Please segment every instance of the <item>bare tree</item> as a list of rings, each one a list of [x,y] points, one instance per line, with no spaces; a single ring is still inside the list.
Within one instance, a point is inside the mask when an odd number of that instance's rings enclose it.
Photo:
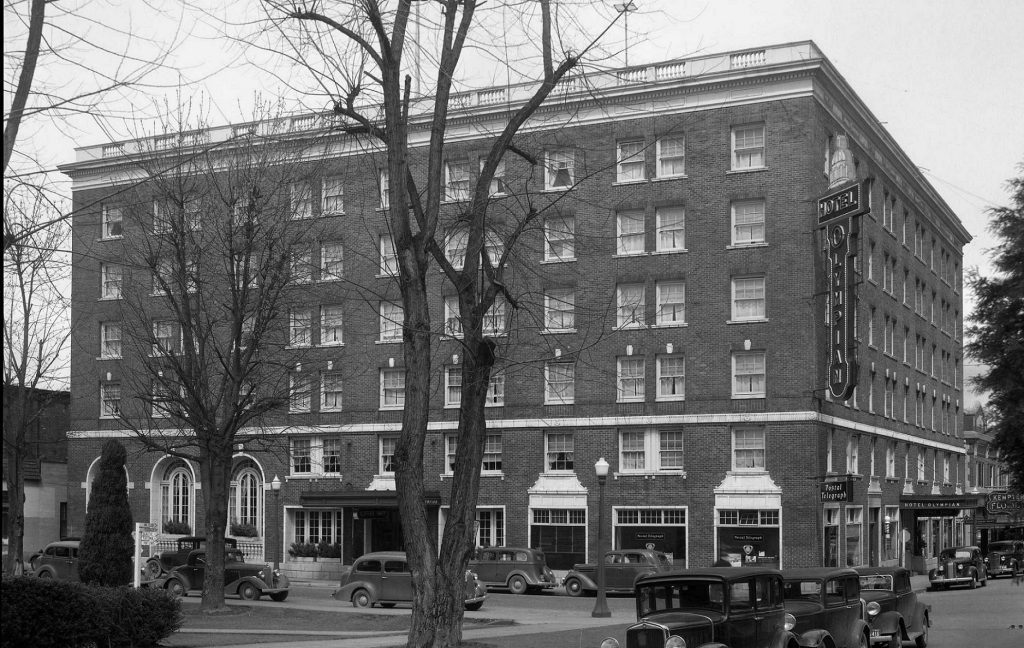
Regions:
[[[297,3],[266,0],[269,18],[290,50],[281,53],[313,76],[316,88],[312,95],[328,94],[341,131],[374,139],[387,156],[388,225],[394,241],[404,313],[403,348],[406,371],[406,395],[401,434],[395,454],[396,489],[415,592],[408,646],[454,647],[460,644],[466,567],[475,543],[474,528],[481,464],[486,437],[485,400],[495,357],[495,341],[485,334],[484,319],[498,298],[516,307],[516,298],[505,285],[505,269],[518,242],[550,205],[551,200],[523,200],[516,216],[499,228],[489,221],[490,188],[498,166],[509,153],[525,160],[539,173],[545,173],[543,158],[518,145],[517,133],[576,67],[592,44],[577,51],[556,51],[551,2],[545,0],[520,6],[524,22],[538,27],[528,40],[540,50],[540,77],[527,100],[508,107],[506,124],[488,140],[489,149],[473,181],[458,219],[465,232],[465,262],[458,268],[445,257],[441,205],[445,188],[445,141],[462,59],[469,46],[484,49],[501,38],[480,25],[477,0],[446,0],[434,3],[360,1],[329,8],[321,2]],[[428,301],[428,268],[436,262],[458,295],[464,354],[457,450],[449,513],[439,549],[430,533],[424,498],[424,453],[430,404],[433,336]],[[414,66],[431,59],[432,97],[416,99],[413,95],[413,76],[404,74],[412,45],[416,46]],[[410,114],[426,111],[423,124],[429,132],[429,146],[412,152]],[[420,24],[431,27],[437,37],[436,51],[423,52],[426,37],[413,42]]]
[[[66,236],[65,227],[36,229],[37,224],[50,218],[53,212],[37,192],[12,184],[6,184],[4,200],[4,238],[15,242],[4,248],[4,350],[3,373],[4,384],[3,433],[4,479],[10,491],[9,525],[10,543],[4,566],[4,574],[20,574],[23,568],[24,514],[24,466],[30,452],[28,433],[48,406],[49,391],[66,383],[67,355],[70,327],[65,286],[68,270],[67,253],[59,247]]]
[[[128,194],[120,217],[123,230],[122,322],[119,338],[125,346],[121,365],[123,405],[111,412],[149,448],[199,463],[205,512],[204,528],[208,546],[202,606],[207,610],[224,606],[224,541],[233,453],[240,431],[261,428],[265,414],[282,407],[293,394],[288,379],[296,357],[288,355],[289,364],[276,352],[289,342],[280,332],[288,330],[289,276],[293,269],[292,244],[318,239],[314,226],[292,219],[301,202],[293,193],[301,169],[294,146],[272,132],[275,119],[267,119],[270,128],[244,130],[226,143],[208,144],[204,129],[170,128],[155,140],[162,148],[143,153],[137,168],[143,179]]]

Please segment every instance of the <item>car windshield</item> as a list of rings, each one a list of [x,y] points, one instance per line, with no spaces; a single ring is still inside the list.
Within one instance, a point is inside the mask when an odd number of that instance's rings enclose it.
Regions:
[[[892,582],[892,577],[888,575],[884,575],[876,574],[877,575],[861,576],[860,581],[861,590],[883,590],[890,591],[893,589]]]
[[[821,586],[821,582],[816,580],[786,580],[784,584],[783,595],[786,600],[800,599],[807,600],[816,601],[820,600]]]
[[[967,549],[958,549],[954,550],[946,550],[942,552],[940,558],[945,560],[964,559],[969,559],[973,556],[971,550]]]
[[[690,610],[707,610],[717,612],[724,612],[724,587],[720,581],[679,581],[671,583],[661,583],[639,586],[636,599],[639,601],[641,617],[657,612]]]

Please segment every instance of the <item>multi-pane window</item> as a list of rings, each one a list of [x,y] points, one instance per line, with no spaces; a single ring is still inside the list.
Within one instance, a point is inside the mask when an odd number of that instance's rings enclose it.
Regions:
[[[617,254],[624,255],[642,254],[645,250],[645,239],[644,222],[645,216],[643,210],[630,210],[616,213],[617,229]]]
[[[485,406],[491,407],[504,405],[505,399],[505,374],[502,372],[492,372],[488,385],[488,390],[486,395]]]
[[[658,207],[656,211],[656,226],[657,230],[656,245],[657,251],[661,252],[685,250],[685,211],[683,207]]]
[[[886,478],[896,478],[896,446],[895,442],[891,441],[887,444],[886,453]]]
[[[461,320],[459,316],[459,304],[457,295],[448,295],[444,297],[444,335],[452,337],[459,337],[463,334]]]
[[[445,256],[451,264],[455,270],[460,270],[464,267],[467,251],[469,233],[467,229],[459,227],[451,230],[445,240]]]
[[[617,398],[619,402],[636,401],[643,401],[645,394],[645,362],[643,357],[619,357],[617,361]]]
[[[106,239],[115,238],[119,238],[123,236],[123,219],[121,209],[103,204],[102,209],[102,238]]]
[[[151,387],[151,416],[154,418],[166,418],[171,411],[176,409],[173,400],[173,391],[170,386],[159,380],[153,380]]]
[[[546,453],[546,471],[550,472],[559,471],[572,471],[574,467],[574,439],[572,433],[547,433],[545,437]]]
[[[507,303],[503,297],[497,296],[490,308],[485,312],[482,323],[483,333],[488,336],[495,336],[502,335],[506,332],[507,324]]]
[[[325,438],[322,442],[322,464],[324,473],[341,473],[341,440],[337,438]]]
[[[746,277],[744,278],[733,278],[732,283],[732,314],[731,319],[735,321],[752,320],[760,320],[766,318],[765,293],[765,277]]]
[[[379,468],[380,474],[393,474],[395,471],[395,454],[398,440],[397,437],[380,437]]]
[[[309,374],[295,373],[290,374],[289,397],[289,411],[295,413],[309,412],[311,407],[312,386],[312,382]]]
[[[151,355],[156,356],[168,355],[177,353],[178,349],[178,336],[175,335],[176,326],[176,322],[172,320],[157,320],[152,323],[153,339],[153,343]]]
[[[751,200],[734,202],[731,206],[732,218],[732,245],[746,245],[765,243],[765,200]]]
[[[378,173],[379,205],[379,209],[388,209],[390,204],[389,171],[387,168],[381,168]]]
[[[733,398],[763,398],[765,394],[766,375],[765,370],[765,352],[737,352],[732,355],[733,371]]]
[[[656,324],[664,326],[680,325],[685,323],[685,281],[659,281],[656,285],[657,308],[656,313]]]
[[[341,372],[323,372],[321,375],[321,389],[320,410],[325,412],[328,411],[342,411],[343,377]]]
[[[505,179],[505,159],[500,159],[497,165],[489,187],[489,195],[493,196],[508,194],[508,188]],[[486,157],[481,157],[479,162],[481,172],[486,161]]]
[[[545,292],[545,329],[549,331],[566,331],[575,329],[575,290],[570,288],[550,289]]]
[[[100,324],[101,334],[100,358],[119,358],[122,354],[122,326],[120,322],[105,322]]]
[[[620,430],[620,447],[619,468],[620,472],[637,472],[667,470],[681,470],[683,466],[683,433],[681,429],[670,429],[666,430],[649,429],[645,430]]]
[[[404,311],[401,305],[386,301],[380,302],[379,334],[380,334],[379,341],[386,342],[394,342],[402,340],[402,331],[403,327]]]
[[[154,200],[152,204],[153,214],[153,234],[163,234],[169,232],[171,228],[171,205],[160,200]]]
[[[380,409],[403,409],[405,402],[405,370],[400,368],[381,369],[381,384]]]
[[[856,434],[852,434],[848,436],[847,445],[847,474],[859,474],[859,454],[860,436]]]
[[[498,472],[502,471],[502,436],[499,434],[487,434],[485,441],[485,445],[483,457],[482,472]]]
[[[343,343],[343,309],[341,305],[322,305],[320,309],[320,345],[339,345]]]
[[[656,400],[683,400],[685,396],[685,358],[681,355],[663,355],[657,357],[657,378],[658,390]]]
[[[380,260],[379,269],[380,275],[387,276],[397,276],[399,272],[399,267],[397,255],[394,246],[392,237],[386,234],[380,236],[379,242]]]
[[[465,201],[469,199],[470,172],[470,164],[469,160],[449,161],[445,165],[446,183],[445,200],[450,201]]]
[[[309,346],[312,342],[312,313],[310,309],[299,309],[290,311],[290,329],[289,342],[290,346]]]
[[[657,166],[657,177],[668,177],[681,176],[685,174],[685,137],[681,135],[669,136],[658,139],[656,144]]]
[[[741,428],[733,430],[733,470],[765,470],[765,432],[763,428]]]
[[[317,545],[322,543],[337,544],[342,543],[342,525],[343,515],[341,510],[321,510],[299,509],[294,512],[294,542],[298,544],[310,544]]]
[[[299,283],[307,283],[312,281],[313,275],[312,251],[301,245],[293,245],[290,251],[290,278],[292,282]]]
[[[100,418],[116,418],[120,416],[121,410],[122,391],[120,382],[106,382],[100,384]]]
[[[165,479],[161,482],[161,503],[162,507],[161,516],[164,520],[189,524],[191,519],[192,499],[192,476],[189,470],[181,463],[174,463],[165,475]]]
[[[545,404],[572,404],[574,400],[574,364],[567,362],[550,362],[545,364]]]
[[[104,299],[120,299],[122,296],[123,272],[121,266],[107,263],[100,264],[101,286],[101,297]]]
[[[341,243],[334,242],[322,244],[321,249],[320,280],[324,281],[339,280],[343,278],[343,247]]]
[[[344,200],[343,179],[339,176],[324,177],[322,183],[322,215],[341,214],[344,212]]]
[[[617,148],[617,182],[623,182],[637,181],[645,179],[645,146],[642,140],[619,142]]]
[[[152,295],[165,295],[177,285],[173,260],[168,257],[161,257],[155,260],[152,275]]]
[[[291,444],[292,473],[299,474],[306,474],[311,473],[313,469],[312,452],[312,440],[308,438],[292,438]]]
[[[617,288],[617,316],[616,323],[618,328],[634,328],[643,326],[645,313],[645,288],[643,284],[619,284]]]
[[[457,407],[461,404],[462,386],[462,369],[459,365],[445,368],[445,407]]]
[[[292,218],[297,219],[311,218],[313,215],[313,210],[312,189],[309,182],[295,182],[290,184],[290,194],[292,214]]]
[[[737,170],[761,168],[765,166],[765,124],[751,124],[732,128],[732,169]]]
[[[575,259],[575,219],[571,215],[546,219],[544,225],[545,247],[545,261],[563,261]]]
[[[572,187],[574,180],[574,151],[570,150],[558,150],[556,151],[547,151],[546,159],[545,189],[562,189]]]

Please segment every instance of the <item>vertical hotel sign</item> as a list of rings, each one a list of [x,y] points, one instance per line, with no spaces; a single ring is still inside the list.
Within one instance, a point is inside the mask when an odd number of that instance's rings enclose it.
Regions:
[[[868,211],[865,186],[852,177],[849,151],[844,136],[837,137],[838,147],[832,157],[830,192],[818,200],[818,225],[825,228],[826,258],[825,270],[827,282],[826,317],[828,335],[827,354],[827,379],[829,391],[833,397],[843,400],[850,398],[857,383],[858,374],[855,354],[854,323],[856,305],[854,259],[857,253],[858,216]]]

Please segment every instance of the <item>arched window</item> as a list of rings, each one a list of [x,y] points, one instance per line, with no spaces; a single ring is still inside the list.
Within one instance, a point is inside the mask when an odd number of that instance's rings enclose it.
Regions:
[[[171,464],[166,471],[162,486],[162,519],[166,528],[168,521],[172,523],[171,528],[176,531],[169,531],[165,528],[165,532],[180,532],[181,525],[188,525],[190,530],[185,533],[191,532],[191,518],[193,510],[193,486],[191,473],[183,462],[178,461]]]
[[[263,494],[263,481],[256,465],[250,460],[246,460],[237,466],[230,487],[230,494],[228,506],[228,517],[230,525],[245,525],[253,527],[260,532],[262,528]]]

